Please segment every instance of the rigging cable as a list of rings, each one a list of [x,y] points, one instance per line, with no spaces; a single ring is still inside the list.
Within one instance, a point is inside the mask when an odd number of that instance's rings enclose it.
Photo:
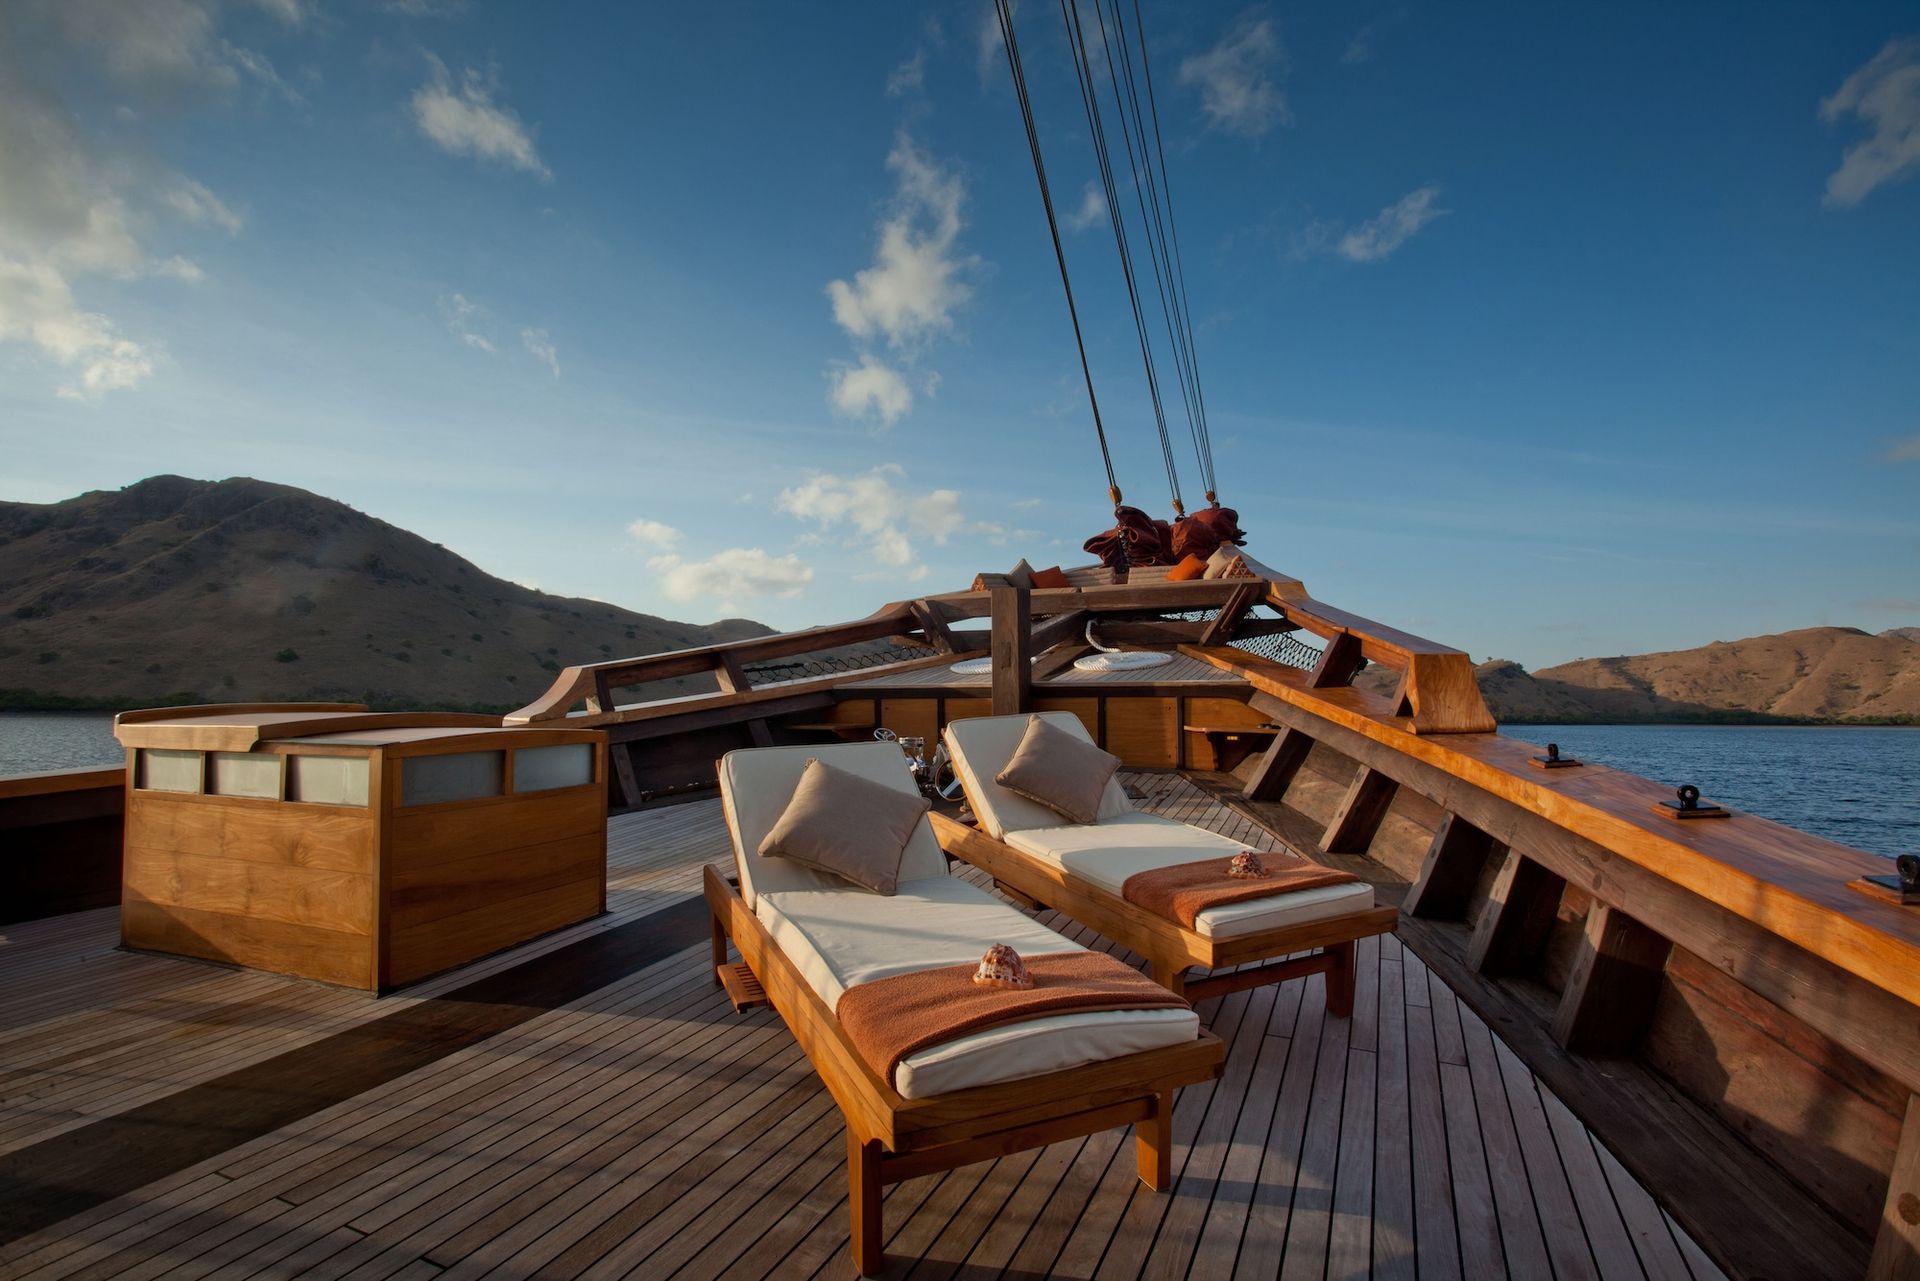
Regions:
[[[996,11],[1029,146],[1073,329],[1106,476],[1109,482],[1109,497],[1117,510],[1123,498],[1115,476],[1109,447],[1095,391],[1045,168],[1008,0],[995,0]]]
[[[1176,375],[1203,484],[1209,492],[1213,489],[1206,451],[1202,450],[1198,411],[1186,351],[1188,335],[1169,294],[1173,279],[1172,263],[1167,252],[1165,224],[1161,216],[1160,183],[1156,181],[1124,29],[1116,0],[1113,17],[1126,81],[1126,96],[1122,96],[1113,43],[1108,34],[1105,0],[1094,0],[1103,50],[1113,94],[1163,320],[1174,357]],[[1134,144],[1136,134],[1140,142],[1137,156]],[[1129,128],[1129,105],[1133,122]]]
[[[1194,384],[1194,400],[1200,409],[1200,443],[1206,454],[1206,497],[1216,507],[1220,504],[1213,485],[1213,432],[1206,416],[1206,392],[1200,388],[1200,348],[1194,344],[1194,314],[1187,295],[1187,264],[1181,255],[1181,229],[1173,217],[1173,179],[1167,176],[1167,149],[1160,135],[1160,102],[1154,98],[1154,65],[1146,57],[1146,19],[1140,18],[1140,0],[1133,0],[1133,34],[1140,43],[1140,74],[1146,83],[1146,108],[1154,124],[1154,152],[1160,156],[1160,187],[1167,203],[1167,228],[1173,249],[1173,274],[1187,331],[1187,359]],[[1119,0],[1114,0],[1114,13],[1119,13]]]
[[[1094,148],[1148,382],[1150,398],[1176,516],[1184,516],[1174,455],[1167,427],[1145,315],[1140,302],[1125,225],[1124,214],[1120,206],[1095,85],[1078,10],[1078,0],[1058,0],[1074,58],[1076,77],[1094,144]]]
[[[1173,204],[1173,186],[1167,167],[1140,1],[1133,0],[1136,42],[1153,130],[1153,149],[1148,151],[1146,124],[1140,112],[1139,98],[1119,0],[1107,0],[1112,5],[1114,26],[1126,75],[1127,93],[1145,172],[1158,242],[1159,265],[1165,266],[1167,288],[1175,305],[1168,309],[1163,295],[1170,337],[1184,372],[1183,389],[1189,391],[1189,424],[1207,500],[1217,507],[1217,488],[1209,425],[1197,356],[1196,330],[1192,318]]]

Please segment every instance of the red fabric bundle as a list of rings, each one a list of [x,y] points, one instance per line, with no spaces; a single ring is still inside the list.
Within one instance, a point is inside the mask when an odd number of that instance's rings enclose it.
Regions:
[[[1171,554],[1172,531],[1167,522],[1155,520],[1139,509],[1128,506],[1116,507],[1116,526],[1087,540],[1083,549],[1095,555],[1109,568],[1174,563],[1179,559]]]
[[[1232,508],[1210,507],[1195,512],[1174,523],[1172,527],[1171,554],[1176,561],[1190,555],[1208,558],[1224,543],[1242,544],[1245,536],[1238,524],[1237,512]]]

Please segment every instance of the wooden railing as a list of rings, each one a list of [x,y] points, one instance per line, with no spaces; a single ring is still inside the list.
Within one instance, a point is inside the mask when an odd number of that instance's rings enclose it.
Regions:
[[[111,905],[120,901],[122,833],[126,770],[119,765],[0,776],[0,925]]]

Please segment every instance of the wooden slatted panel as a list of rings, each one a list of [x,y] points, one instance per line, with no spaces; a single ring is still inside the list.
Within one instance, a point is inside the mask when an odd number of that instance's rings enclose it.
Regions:
[[[842,1125],[805,1061],[769,1010],[735,1015],[713,982],[704,943],[392,1082],[0,1249],[0,1276],[514,1276],[848,1276]],[[1175,1109],[1174,1186],[1161,1196],[1138,1186],[1127,1136],[1113,1132],[893,1186],[885,1196],[887,1248],[918,1276],[1402,1276],[1450,1277],[1499,1274],[1719,1280],[1712,1266],[1564,1107],[1390,935],[1361,950],[1355,1018],[1327,1019],[1322,976],[1207,1001],[1201,1013],[1229,1046],[1224,1077],[1183,1093]],[[152,1097],[347,1026],[557,945],[548,939],[382,1003],[292,981],[110,951],[112,913],[99,911],[25,926],[0,943],[0,1119],[34,1137],[108,1113],[129,1085]],[[729,857],[716,802],[706,801],[626,815],[612,823],[610,917],[562,935],[607,928],[694,893],[701,864]],[[1265,849],[1273,839],[1174,774],[1129,774],[1149,808]],[[1042,919],[1090,945],[1125,952],[1050,914]],[[66,1001],[29,989],[68,982]]]

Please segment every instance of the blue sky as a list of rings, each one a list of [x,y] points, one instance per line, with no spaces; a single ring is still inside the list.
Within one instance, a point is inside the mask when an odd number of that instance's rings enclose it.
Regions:
[[[344,500],[522,582],[688,620],[738,614],[794,626],[849,617],[1010,564],[1085,561],[1078,543],[1107,524],[1105,487],[1020,122],[988,4],[495,6],[438,0],[17,0],[0,21],[0,498],[45,502],[161,472],[280,480]],[[1240,509],[1253,552],[1334,603],[1472,650],[1538,665],[1828,623],[1878,628],[1920,623],[1920,20],[1912,5],[1145,7],[1223,501]],[[1120,482],[1133,502],[1166,516],[1169,502],[1134,335],[1056,6],[1030,2],[1016,16]],[[1169,408],[1189,505],[1201,489],[1178,410]]]

